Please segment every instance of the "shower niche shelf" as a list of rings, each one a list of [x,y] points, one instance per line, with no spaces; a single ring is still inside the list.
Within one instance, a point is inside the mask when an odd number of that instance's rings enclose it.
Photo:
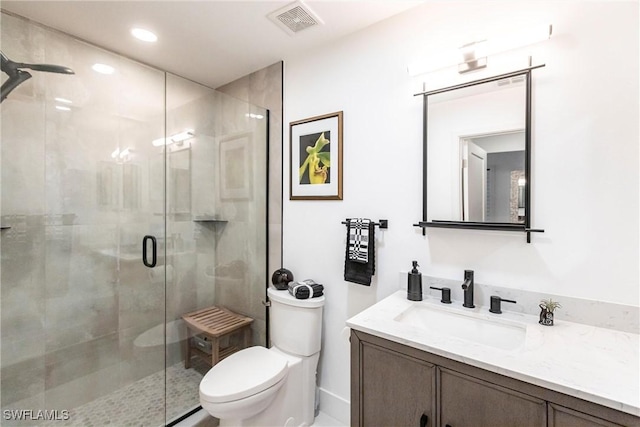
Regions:
[[[225,229],[228,222],[227,220],[223,220],[215,217],[206,215],[196,216],[193,218],[193,222],[201,226],[196,229],[203,230],[208,230],[214,233],[217,239],[219,238]]]
[[[207,216],[198,216],[193,218],[193,222],[199,223],[210,224],[215,224],[213,225],[220,224],[225,224],[229,221]]]

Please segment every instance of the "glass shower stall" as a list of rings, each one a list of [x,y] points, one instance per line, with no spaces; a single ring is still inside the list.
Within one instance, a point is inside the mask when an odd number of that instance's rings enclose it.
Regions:
[[[15,62],[59,64],[75,71],[70,75],[31,71],[32,77],[13,90],[0,106],[0,406],[3,425],[166,425],[198,406],[198,383],[209,368],[205,358],[193,360],[189,369],[183,366],[187,334],[182,315],[215,305],[252,318],[253,345],[265,345],[266,326],[264,300],[267,272],[267,185],[268,111],[179,77],[104,50],[16,16],[2,13],[1,52]]]

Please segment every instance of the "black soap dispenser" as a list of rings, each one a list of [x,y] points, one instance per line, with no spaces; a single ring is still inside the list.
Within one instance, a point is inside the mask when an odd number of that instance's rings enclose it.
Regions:
[[[413,268],[408,274],[407,298],[412,301],[422,301],[422,277],[421,273],[417,269],[418,265],[418,261],[413,261]]]

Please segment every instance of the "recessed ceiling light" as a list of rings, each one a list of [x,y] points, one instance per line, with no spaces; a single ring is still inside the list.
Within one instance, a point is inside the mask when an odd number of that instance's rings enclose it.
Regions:
[[[140,28],[134,28],[131,30],[131,34],[138,39],[142,41],[149,42],[156,42],[158,38],[153,32]]]
[[[112,74],[115,70],[114,68],[108,65],[99,63],[95,63],[92,67],[93,70],[99,73],[104,74]]]

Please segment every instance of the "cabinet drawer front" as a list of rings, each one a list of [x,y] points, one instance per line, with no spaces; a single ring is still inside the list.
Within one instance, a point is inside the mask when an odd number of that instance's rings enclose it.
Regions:
[[[360,378],[360,400],[361,410],[360,425],[368,427],[383,426],[406,427],[418,427],[424,424],[428,426],[434,426],[432,413],[434,400],[435,376],[435,366],[428,363],[366,342],[361,342],[361,369],[364,374]]]
[[[595,417],[567,408],[553,404],[549,404],[549,426],[552,427],[623,427],[622,425],[610,422],[600,418]]]
[[[542,427],[546,426],[546,402],[518,392],[446,369],[438,368],[439,396],[438,406],[440,415],[440,426],[448,425],[452,427],[475,426],[493,426]]]

